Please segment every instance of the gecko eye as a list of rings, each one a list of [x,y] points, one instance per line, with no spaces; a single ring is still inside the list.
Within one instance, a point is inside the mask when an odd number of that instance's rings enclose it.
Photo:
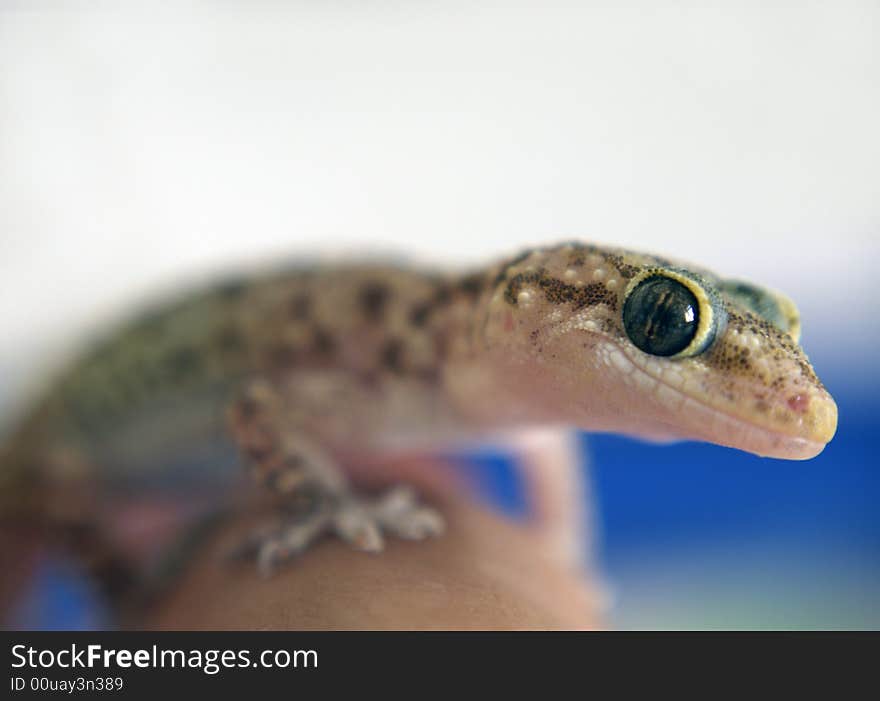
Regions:
[[[712,310],[710,305],[701,303],[698,294],[706,301],[706,295],[690,280],[677,274],[654,273],[633,281],[623,308],[623,323],[629,339],[641,350],[652,355],[669,357],[693,355],[705,349],[711,339],[706,332],[712,324]],[[708,315],[709,319],[701,318]]]

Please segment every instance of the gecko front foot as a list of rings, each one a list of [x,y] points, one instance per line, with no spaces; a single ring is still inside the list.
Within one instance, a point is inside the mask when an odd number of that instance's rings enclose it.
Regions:
[[[324,535],[333,533],[359,550],[376,553],[384,548],[383,533],[389,533],[403,538],[415,540],[441,534],[445,526],[443,518],[438,511],[419,503],[413,490],[405,486],[397,486],[378,498],[368,498],[349,493],[339,494],[319,494],[308,500],[295,500],[288,505],[281,523],[272,528],[254,533],[234,554],[238,557],[249,556],[255,558],[260,573],[267,577],[282,563],[306,551],[311,544]]]
[[[420,539],[441,533],[445,525],[437,511],[420,504],[413,490],[402,486],[395,487],[378,498],[363,497],[353,491],[333,455],[296,425],[296,411],[270,382],[256,380],[247,386],[228,411],[229,427],[244,456],[248,459],[258,480],[281,499],[281,520],[273,528],[254,535],[237,552],[238,556],[255,557],[261,573],[270,574],[277,565],[305,551],[313,541],[328,533],[336,535],[360,550],[374,552],[384,548],[383,532],[409,539]]]

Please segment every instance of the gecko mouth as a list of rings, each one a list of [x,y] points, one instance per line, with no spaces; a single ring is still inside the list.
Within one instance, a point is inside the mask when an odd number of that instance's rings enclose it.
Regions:
[[[684,399],[683,406],[689,415],[688,429],[669,427],[671,436],[677,433],[684,438],[710,442],[725,446],[742,450],[765,457],[795,460],[804,460],[812,458],[822,452],[827,442],[809,437],[790,435],[780,430],[756,424],[743,418],[734,416],[686,395],[682,395]]]
[[[792,396],[775,406],[776,412],[745,417],[727,407],[720,407],[708,397],[691,394],[643,369],[631,359],[627,358],[632,367],[630,377],[644,391],[649,383],[654,385],[651,393],[662,414],[670,418],[653,421],[657,438],[673,437],[710,442],[767,457],[796,460],[807,460],[821,453],[836,431],[837,405],[824,389],[816,388]]]

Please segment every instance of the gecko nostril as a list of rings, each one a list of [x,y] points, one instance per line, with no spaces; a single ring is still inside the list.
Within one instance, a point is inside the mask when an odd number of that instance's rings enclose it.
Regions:
[[[810,404],[810,399],[809,395],[801,394],[796,394],[787,399],[787,403],[789,408],[796,412],[802,413],[806,412]]]

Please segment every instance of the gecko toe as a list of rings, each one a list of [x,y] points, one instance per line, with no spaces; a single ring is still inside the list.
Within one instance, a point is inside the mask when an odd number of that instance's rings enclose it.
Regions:
[[[379,525],[369,509],[360,500],[350,499],[341,505],[334,517],[334,530],[342,539],[351,544],[357,549],[369,552],[377,552],[383,549],[384,543]]]
[[[419,505],[414,490],[406,486],[400,486],[392,489],[376,502],[373,507],[373,512],[383,528],[403,538],[418,540],[429,536],[440,535],[444,531],[445,523],[441,514],[434,509]]]
[[[436,510],[426,507],[421,507],[396,514],[393,519],[384,521],[383,525],[390,531],[403,538],[414,540],[420,540],[428,537],[441,535],[445,529],[445,522],[441,514]]]
[[[281,564],[305,552],[319,538],[330,531],[356,549],[365,552],[379,552],[384,549],[385,533],[411,540],[420,540],[441,534],[445,528],[444,519],[438,511],[419,503],[416,493],[410,487],[397,486],[378,498],[368,498],[349,493],[341,495],[335,493],[325,494],[323,498],[310,500],[307,508],[285,509],[283,520],[271,527],[253,533],[230,554],[235,559],[253,558],[261,575],[268,576],[273,574]]]

